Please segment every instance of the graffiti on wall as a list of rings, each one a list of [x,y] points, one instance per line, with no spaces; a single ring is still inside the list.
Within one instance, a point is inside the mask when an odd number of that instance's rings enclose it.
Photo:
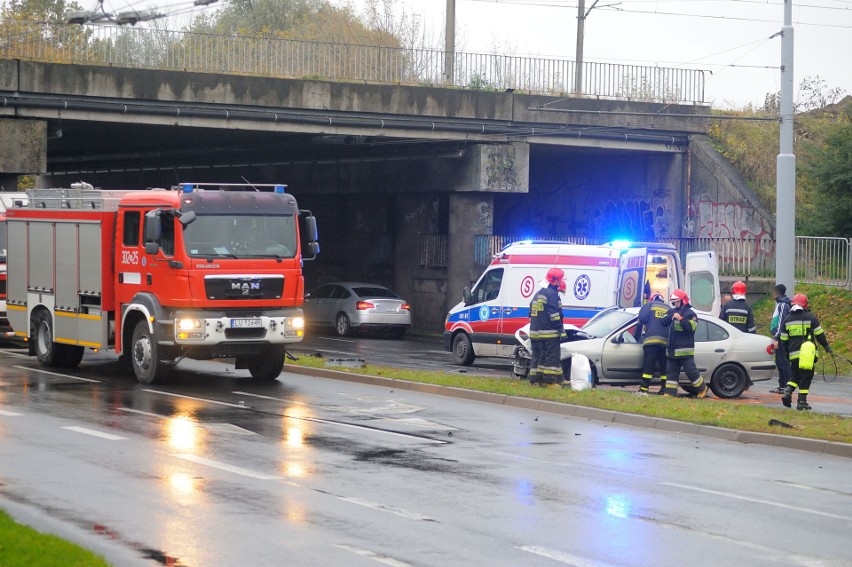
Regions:
[[[720,262],[745,261],[755,264],[768,264],[774,262],[775,246],[770,226],[761,213],[753,207],[734,202],[717,202],[703,199],[698,202],[697,213],[697,238],[732,239],[725,247],[720,243],[718,248]]]
[[[663,223],[667,224],[665,207],[661,204],[655,204],[651,201],[642,199],[609,201],[600,208],[595,208],[592,215],[595,236],[610,236],[615,235],[637,239],[652,239],[657,237],[659,231],[665,234],[666,230],[658,231],[658,224]]]

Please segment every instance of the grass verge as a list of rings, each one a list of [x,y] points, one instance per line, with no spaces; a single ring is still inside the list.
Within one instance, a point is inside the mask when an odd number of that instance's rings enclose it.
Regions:
[[[41,533],[31,528],[17,523],[5,513],[0,510],[0,565],[7,567],[30,567],[34,566],[47,567],[109,567],[108,563],[102,558],[58,537]]]
[[[294,365],[326,369],[489,392],[507,395],[561,402],[603,409],[752,432],[770,433],[848,443],[852,443],[852,419],[839,416],[738,404],[723,400],[699,400],[680,398],[676,399],[657,396],[640,397],[631,392],[608,389],[597,389],[576,393],[570,389],[550,390],[533,387],[526,381],[478,376],[464,373],[433,372],[368,365],[362,368],[348,368],[336,366],[326,366],[324,359],[303,355]],[[791,429],[768,425],[772,418],[791,425]]]

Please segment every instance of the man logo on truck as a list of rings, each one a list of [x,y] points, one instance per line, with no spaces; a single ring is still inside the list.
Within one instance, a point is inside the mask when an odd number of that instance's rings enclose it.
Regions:
[[[231,289],[236,291],[240,291],[244,295],[249,295],[250,290],[260,290],[260,282],[253,282],[249,283],[231,283]]]

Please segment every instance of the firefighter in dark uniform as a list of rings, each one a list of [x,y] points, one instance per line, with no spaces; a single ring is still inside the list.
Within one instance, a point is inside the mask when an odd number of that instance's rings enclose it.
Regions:
[[[670,299],[672,307],[662,320],[662,325],[668,328],[667,363],[666,373],[668,378],[666,384],[666,395],[677,396],[681,368],[685,372],[692,385],[684,389],[698,398],[705,398],[708,388],[695,363],[694,356],[694,334],[697,328],[697,316],[690,306],[688,296],[682,289],[676,289],[672,294]]]
[[[719,318],[740,330],[749,333],[756,333],[756,328],[752,308],[746,301],[746,293],[747,289],[745,283],[741,281],[737,281],[731,286],[732,298],[723,304],[721,308]]]
[[[792,394],[798,387],[799,391],[796,410],[812,410],[811,406],[806,402],[812,380],[817,359],[816,352],[813,344],[809,347],[804,343],[812,343],[816,339],[828,353],[832,352],[818,318],[808,308],[808,298],[803,294],[795,294],[792,300],[790,311],[786,318],[781,325],[781,341],[790,360],[791,376],[787,383],[782,399],[783,406],[790,408],[792,404]],[[808,348],[812,348],[809,364],[805,361],[805,353]]]
[[[562,304],[559,294],[560,288],[564,290],[564,271],[554,267],[547,272],[546,279],[548,285],[539,290],[533,297],[530,306],[530,336],[532,352],[531,357],[530,380],[533,384],[537,383],[547,388],[558,388],[564,379],[560,359],[560,339],[564,332],[562,308]]]
[[[665,393],[667,378],[667,362],[666,351],[668,330],[662,323],[669,310],[661,294],[654,292],[650,297],[649,301],[639,310],[637,327],[635,334],[637,341],[641,340],[643,347],[643,371],[639,394],[647,395],[654,372],[658,369],[660,373],[661,385],[660,394]]]

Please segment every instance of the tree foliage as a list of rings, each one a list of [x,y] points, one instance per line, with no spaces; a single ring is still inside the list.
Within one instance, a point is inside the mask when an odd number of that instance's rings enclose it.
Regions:
[[[852,236],[852,120],[852,100],[847,108],[847,118],[845,123],[841,124],[831,132],[809,166],[803,172],[812,183],[815,191],[815,209],[822,212],[813,219],[815,229],[824,234],[848,237]]]
[[[841,89],[831,88],[817,76],[804,79],[800,84],[798,97],[795,104],[794,149],[797,159],[796,199],[797,207],[797,233],[803,235],[836,235],[850,233],[849,229],[841,231],[836,222],[826,223],[826,211],[833,208],[832,200],[823,192],[826,177],[816,175],[815,164],[821,163],[829,149],[829,139],[852,122],[852,96],[838,102],[843,93]],[[760,197],[764,206],[774,212],[776,196],[776,163],[779,150],[779,121],[713,120],[710,125],[708,133],[718,151],[731,161],[743,175],[751,187]],[[768,93],[761,107],[750,106],[738,111],[725,111],[720,114],[748,117],[777,117],[780,109],[778,93]],[[837,160],[829,160],[827,168],[838,166]],[[845,218],[852,224],[852,202],[850,202],[850,214]]]

